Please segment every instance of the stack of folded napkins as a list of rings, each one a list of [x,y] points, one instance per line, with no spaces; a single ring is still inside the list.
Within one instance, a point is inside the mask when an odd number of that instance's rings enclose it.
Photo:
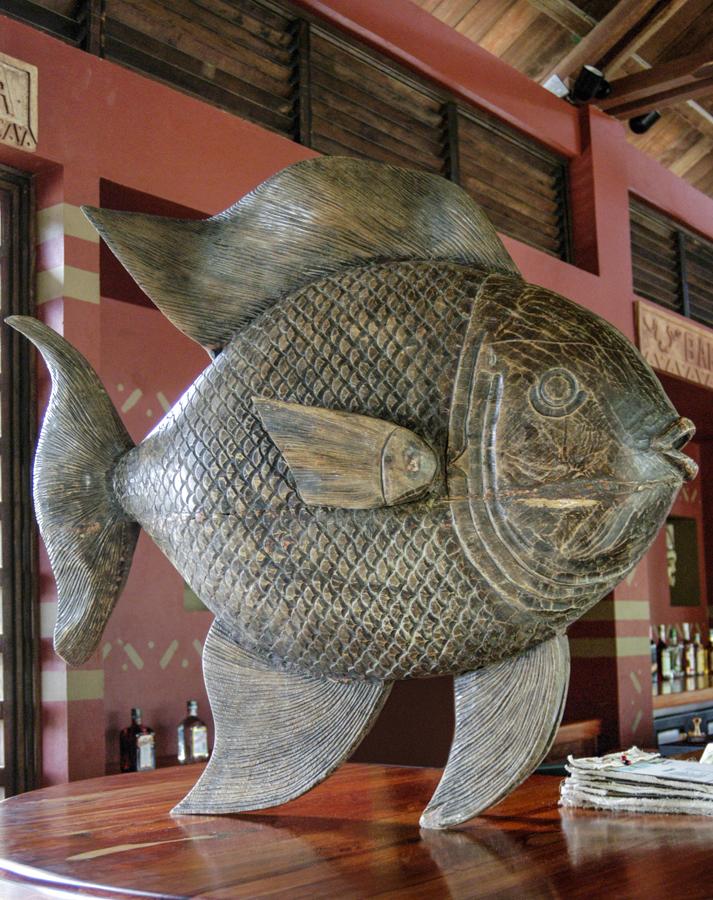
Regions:
[[[666,759],[659,754],[646,752],[633,747],[629,750],[600,757],[574,759],[570,755],[566,768],[570,775],[561,785],[560,805],[635,812],[700,814],[713,816],[713,765],[705,763],[706,753],[701,762]]]

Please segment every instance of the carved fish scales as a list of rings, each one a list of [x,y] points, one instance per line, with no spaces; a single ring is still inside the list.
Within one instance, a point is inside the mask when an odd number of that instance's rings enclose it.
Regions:
[[[53,374],[53,391],[34,466],[37,514],[58,584],[57,651],[78,663],[93,651],[126,576],[138,524],[146,530],[217,618],[204,650],[204,670],[216,724],[216,749],[206,772],[177,812],[232,812],[275,805],[311,788],[346,757],[374,720],[394,680],[450,673],[456,676],[456,734],[444,778],[422,821],[428,828],[457,824],[487,807],[531,772],[548,750],[561,715],[569,672],[564,628],[610,590],[639,560],[663,522],[682,479],[695,476],[695,464],[680,452],[694,427],[676,413],[638,351],[609,324],[556,294],[524,283],[483,212],[455,186],[433,176],[335,157],[291,166],[221,215],[200,224],[94,210],[87,215],[163,312],[217,356],[155,430],[134,448],[92,370],[60,337],[32,319],[10,321],[40,347]],[[478,730],[502,707],[512,719],[507,730]]]
[[[116,476],[122,505],[154,539],[240,645],[274,662],[322,674],[390,679],[466,671],[552,635],[558,622],[546,624],[502,601],[475,574],[454,533],[443,470],[426,496],[416,503],[362,511],[304,506],[284,458],[262,426],[252,400],[269,392],[278,400],[369,415],[418,432],[439,458],[444,460],[453,381],[473,302],[486,273],[447,264],[397,263],[363,267],[306,287],[238,334],[182,401],[173,426],[159,430],[123,459]]]

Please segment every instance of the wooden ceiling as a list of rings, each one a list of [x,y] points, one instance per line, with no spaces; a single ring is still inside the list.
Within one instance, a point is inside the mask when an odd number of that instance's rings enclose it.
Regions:
[[[713,0],[522,0],[413,0],[416,4],[490,52],[542,84],[554,73],[564,80],[575,77],[584,63],[600,68],[613,86],[611,97],[596,104],[624,120],[650,109],[659,109],[662,118],[647,132],[638,136],[627,127],[629,141],[708,195],[713,196]]]

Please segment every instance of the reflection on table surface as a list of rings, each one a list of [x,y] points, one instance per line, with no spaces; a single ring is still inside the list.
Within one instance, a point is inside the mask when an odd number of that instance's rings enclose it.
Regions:
[[[445,898],[500,897],[711,897],[709,887],[701,888],[713,854],[713,820],[703,817],[622,815],[558,808],[559,777],[535,775],[500,804],[457,831],[419,830],[418,819],[441,775],[438,770],[353,764],[344,767],[306,796],[273,810],[228,817],[190,816],[171,818],[170,809],[192,784],[201,768],[197,766],[115,776],[46,789],[0,803],[0,866],[9,880],[3,887],[43,883],[65,891],[90,884],[128,896],[235,898],[268,896],[290,898],[432,897]]]

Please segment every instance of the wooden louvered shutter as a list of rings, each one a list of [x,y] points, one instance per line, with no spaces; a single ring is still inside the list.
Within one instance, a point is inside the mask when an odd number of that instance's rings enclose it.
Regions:
[[[633,276],[633,285],[635,293],[676,311],[681,311],[682,303],[679,286],[680,280],[678,245],[675,226],[672,222],[642,204],[631,200],[630,212]]]
[[[459,182],[483,207],[499,231],[557,257],[569,259],[569,228],[567,218],[567,162],[537,144],[482,116],[476,116],[461,109],[458,116],[459,160]]]
[[[270,7],[248,0],[174,0],[169,4],[151,0],[106,0],[104,56],[152,76],[244,118],[290,137],[296,135],[296,58],[293,20]]]
[[[49,33],[56,37],[76,46],[80,46],[84,43],[87,32],[86,4],[79,4],[74,0],[13,0],[3,0],[0,4],[0,14],[11,16]]]
[[[372,55],[355,48],[313,26],[311,30],[310,46],[311,146],[322,153],[353,156],[440,173],[444,168],[444,128],[443,101]]]
[[[686,233],[683,237],[682,246],[685,257],[685,270],[687,286],[688,311],[691,318],[713,327],[713,243]]]

